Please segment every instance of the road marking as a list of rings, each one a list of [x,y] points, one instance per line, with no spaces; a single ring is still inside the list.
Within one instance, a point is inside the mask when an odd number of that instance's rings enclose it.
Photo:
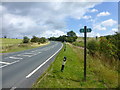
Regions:
[[[35,54],[33,53],[24,53],[27,54]]]
[[[17,59],[24,59],[22,58],[14,57],[10,57],[8,58]]]
[[[19,55],[15,55],[17,56],[21,56],[21,54],[17,54]]]
[[[30,52],[34,52],[36,51],[32,51]]]
[[[61,47],[61,48],[50,57],[44,62],[40,65],[34,70],[25,77],[28,78],[31,76],[38,70],[47,62],[54,56],[62,49],[63,45],[63,43]]]
[[[7,62],[4,62],[0,61],[1,64],[11,64]]]
[[[18,87],[13,87],[9,90],[14,90]]]
[[[16,61],[15,61],[11,63],[6,65],[0,66],[0,68],[7,67],[5,66],[11,65],[20,61],[18,60]]]
[[[6,58],[2,58],[4,59],[8,59],[8,57],[4,57]]]
[[[34,55],[21,55],[23,56],[32,57]]]

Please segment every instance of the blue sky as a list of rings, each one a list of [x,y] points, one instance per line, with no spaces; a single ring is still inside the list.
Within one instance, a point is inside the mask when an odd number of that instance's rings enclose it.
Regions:
[[[79,29],[85,27],[83,26],[87,26],[87,27],[92,29],[93,32],[97,33],[101,36],[112,34],[114,34],[115,31],[117,31],[118,24],[118,3],[116,2],[104,2],[100,4],[99,4],[92,8],[91,7],[91,11],[92,9],[96,9],[98,11],[94,12],[86,12],[84,16],[91,16],[91,18],[89,19],[80,19],[80,20],[72,18],[68,18],[66,21],[67,23],[67,27],[69,30],[73,30],[77,33],[79,33]],[[97,24],[99,24],[104,21],[105,21],[107,20],[111,20],[111,21],[113,20],[117,22],[117,23],[116,23],[111,26],[106,27],[106,30],[101,30],[93,29],[93,24],[99,23]],[[98,16],[100,17],[96,16],[100,13],[102,12],[108,12],[111,14],[109,15]],[[95,20],[94,22],[89,20],[91,19]],[[82,36],[84,35],[79,35]],[[90,36],[92,36],[91,34]],[[95,36],[94,34],[93,36]]]
[[[82,36],[84,35],[79,32],[79,29],[84,27],[85,26],[92,29],[92,32],[87,34],[90,37],[101,36],[110,35],[114,34],[114,32],[118,31],[118,3],[116,2],[70,2],[30,2],[5,2],[0,5],[0,12],[2,16],[2,23],[0,23],[2,27],[2,36],[6,35],[11,38],[22,38],[25,36],[27,36],[31,38],[34,35],[40,37],[49,37],[53,36],[57,37],[61,35],[65,35],[68,31],[73,30],[78,36]]]

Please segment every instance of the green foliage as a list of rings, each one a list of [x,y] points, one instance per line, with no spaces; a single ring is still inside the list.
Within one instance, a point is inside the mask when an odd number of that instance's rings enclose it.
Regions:
[[[92,55],[95,54],[97,52],[99,52],[99,54],[102,54],[106,57],[112,59],[112,58],[117,59],[119,59],[120,55],[119,56],[120,50],[120,33],[116,33],[115,35],[110,35],[106,36],[102,37],[104,36],[100,37],[100,38],[99,42],[98,40],[93,40],[89,41],[87,47],[91,55],[92,53]]]
[[[65,35],[57,37],[58,38],[54,37],[50,37],[49,40],[58,41],[65,42],[63,41],[70,42],[71,43],[76,41],[77,37],[75,33],[76,32],[71,31],[69,32],[67,32],[67,34],[68,36]]]
[[[120,59],[120,53],[119,55],[120,51],[120,33],[116,32],[116,34],[114,35],[110,35],[106,36],[107,40],[113,45],[113,49],[116,50],[114,52],[115,54],[114,55],[115,57]]]
[[[117,56],[115,54],[116,50],[115,46],[111,43],[104,37],[103,36],[100,40],[100,48],[99,52],[104,54],[106,56],[110,58],[114,57],[112,56]]]
[[[46,41],[45,37],[40,37],[42,38],[39,38],[38,42],[41,43],[45,43]]]
[[[30,40],[26,35],[24,38],[23,36],[23,43],[29,43],[29,39]]]
[[[50,37],[49,40],[56,41],[56,37]]]
[[[86,82],[83,80],[84,76],[83,77],[84,73],[84,62],[83,55],[84,50],[81,49],[70,44],[66,44],[66,51],[63,50],[65,49],[62,49],[55,59],[55,60],[45,73],[37,81],[34,85],[33,88],[114,88],[118,87],[118,73],[115,71],[111,69],[106,67],[102,64],[98,58],[94,58],[89,55],[87,57],[87,77]],[[63,57],[66,56],[67,58],[67,59],[64,70],[63,72],[60,71],[62,63]]]
[[[78,41],[71,43],[76,46],[84,47],[84,42],[82,41]]]
[[[87,45],[87,49],[88,49],[90,54],[93,55],[95,55],[96,51],[100,50],[99,49],[99,45],[97,41],[93,40],[91,41],[89,41]]]
[[[68,31],[70,32],[67,32],[67,36],[70,37],[76,37],[76,33],[72,31]]]
[[[37,43],[38,41],[38,44],[43,43],[47,42],[46,41],[45,37],[37,38],[39,37],[33,36],[31,40],[31,42]]]
[[[34,35],[31,39],[31,42],[35,42],[35,43],[39,41],[39,38],[35,36]]]

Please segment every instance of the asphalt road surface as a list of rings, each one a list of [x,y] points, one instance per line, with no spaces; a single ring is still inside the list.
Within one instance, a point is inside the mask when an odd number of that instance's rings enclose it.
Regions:
[[[0,66],[0,69],[2,69],[2,88],[8,88],[12,89],[19,88],[30,88],[32,85],[41,74],[47,69],[50,64],[54,59],[57,53],[61,50],[63,46],[62,43],[58,42],[51,42],[50,44],[42,47],[32,49],[19,52],[11,53],[2,55],[2,61],[1,59],[0,64],[2,64],[2,66]]]

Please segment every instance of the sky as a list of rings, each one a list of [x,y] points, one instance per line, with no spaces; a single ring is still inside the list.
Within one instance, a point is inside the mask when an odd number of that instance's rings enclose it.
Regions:
[[[79,36],[83,37],[83,34],[78,31],[85,26],[92,29],[92,32],[87,34],[88,37],[102,36],[115,34],[116,31],[118,31],[118,2],[4,2],[0,4],[0,19],[2,19],[2,22],[0,22],[0,27],[2,27],[2,36],[6,35],[9,38],[24,38],[22,37],[27,36],[30,38],[33,36],[41,37],[45,37],[47,38],[53,36],[57,37],[61,35],[66,35],[66,33],[72,30]]]

